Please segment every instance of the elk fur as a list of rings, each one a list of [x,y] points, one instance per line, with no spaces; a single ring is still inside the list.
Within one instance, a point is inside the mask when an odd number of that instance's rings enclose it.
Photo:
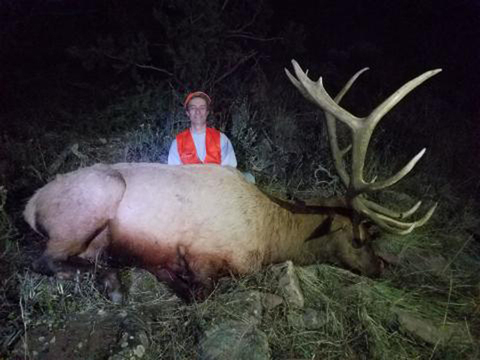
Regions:
[[[145,268],[176,290],[184,291],[186,287],[193,286],[208,288],[213,280],[225,274],[246,274],[258,271],[263,265],[291,260],[298,264],[310,264],[317,261],[338,263],[367,275],[376,275],[380,272],[381,263],[368,245],[358,249],[352,246],[353,229],[350,217],[328,206],[312,208],[305,207],[303,212],[287,206],[280,201],[273,201],[253,184],[246,182],[240,172],[232,168],[209,165],[174,166],[148,163],[121,163],[112,165],[99,164],[59,176],[36,192],[26,206],[24,217],[32,228],[48,237],[46,248],[41,260],[51,272],[58,270],[53,264],[77,257],[93,260],[105,252],[122,264],[135,265]]]

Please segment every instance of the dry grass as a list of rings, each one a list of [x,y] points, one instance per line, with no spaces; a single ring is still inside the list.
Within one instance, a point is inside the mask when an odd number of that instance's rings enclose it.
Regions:
[[[470,231],[478,226],[478,209],[461,194],[453,191],[445,180],[416,176],[403,183],[401,190],[416,190],[423,198],[439,200],[440,205],[431,222],[411,235],[403,237],[384,234],[377,243],[377,248],[394,256],[396,262],[380,281],[367,279],[328,265],[297,268],[307,308],[320,314],[323,322],[316,328],[299,327],[296,320],[307,311],[296,309],[285,303],[265,312],[257,326],[267,335],[273,359],[297,358],[306,359],[473,359],[479,357],[480,305],[478,275],[480,268],[480,248]],[[97,289],[91,276],[80,275],[72,282],[33,274],[28,268],[35,254],[31,249],[38,247],[20,219],[21,199],[13,199],[7,206],[5,188],[0,188],[0,270],[2,284],[0,292],[0,318],[1,352],[9,356],[14,348],[23,342],[29,343],[37,328],[62,329],[77,314],[90,314],[95,321],[99,314],[125,315],[148,339],[149,345],[143,359],[173,358],[190,360],[203,330],[219,319],[245,320],[231,300],[246,292],[278,293],[275,278],[269,268],[248,277],[224,280],[204,303],[187,305],[181,302],[151,276],[133,269],[124,270],[123,277],[129,291],[128,302],[122,305],[111,304]],[[63,172],[95,162],[138,161],[155,161],[164,162],[170,141],[184,120],[181,114],[169,116],[159,113],[147,117],[125,131],[113,133],[109,136],[69,135],[77,141],[56,143],[51,139],[38,140],[38,146],[26,157],[20,143],[12,143],[12,167],[24,169],[22,182],[30,190],[51,178],[50,167],[66,149],[66,154],[55,166],[55,172]],[[318,193],[319,189],[331,194],[342,191],[328,161],[312,163],[298,154],[292,155],[278,143],[270,143],[272,133],[263,136],[260,128],[254,124],[268,121],[240,103],[233,142],[239,144],[239,157],[253,167],[246,169],[256,174],[260,184],[270,192],[305,197]],[[409,311],[440,324],[463,324],[474,341],[430,344],[403,330],[396,314],[397,309]],[[397,165],[381,159],[378,165],[370,164],[375,171],[389,173]],[[295,158],[301,163],[286,174],[276,160],[287,162]],[[397,193],[391,192],[381,200],[397,203],[402,201]],[[18,190],[18,179],[7,183],[16,194]],[[256,143],[256,149],[242,152],[242,147],[248,148]],[[285,132],[282,124],[277,124],[276,132]],[[292,149],[299,139],[289,138]],[[323,168],[312,177],[312,171]],[[72,150],[74,142],[79,145]],[[271,152],[265,151],[270,146]]]

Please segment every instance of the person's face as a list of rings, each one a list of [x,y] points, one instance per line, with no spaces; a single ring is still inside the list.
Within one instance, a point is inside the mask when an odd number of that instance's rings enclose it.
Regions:
[[[207,104],[206,100],[200,97],[195,97],[188,103],[186,112],[193,126],[201,126],[205,125],[209,113]]]

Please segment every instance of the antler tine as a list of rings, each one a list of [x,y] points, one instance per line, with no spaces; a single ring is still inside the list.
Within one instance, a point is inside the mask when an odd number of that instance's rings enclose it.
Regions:
[[[350,179],[343,160],[344,155],[351,149],[351,145],[340,151],[336,134],[336,120],[335,116],[337,116],[352,129],[357,127],[356,123],[363,120],[354,116],[344,109],[338,106],[339,103],[360,75],[370,69],[367,67],[362,69],[352,76],[345,86],[344,86],[333,100],[326,91],[323,86],[322,77],[316,83],[309,79],[308,75],[308,71],[304,72],[296,61],[292,61],[297,79],[290,73],[288,69],[284,70],[290,80],[305,98],[324,109],[327,122],[327,127],[331,151],[334,159],[335,167],[344,185],[348,187],[350,183]],[[325,109],[325,102],[327,106]]]
[[[400,170],[394,175],[382,181],[374,182],[369,183],[364,191],[375,191],[383,189],[388,187],[398,182],[412,170],[416,164],[423,156],[427,148],[424,148],[416,155]]]
[[[325,111],[330,145],[336,168],[343,182],[346,186],[350,204],[357,212],[372,219],[378,225],[387,231],[399,234],[407,234],[415,228],[423,225],[432,215],[437,205],[432,206],[422,218],[413,222],[406,222],[398,220],[413,215],[421,205],[421,201],[405,212],[395,212],[367,199],[364,193],[380,190],[393,185],[409,173],[427,150],[423,149],[395,174],[385,180],[376,182],[376,178],[370,182],[366,182],[363,178],[364,166],[367,149],[372,134],[376,126],[385,114],[403,99],[410,92],[429,78],[439,73],[442,69],[437,69],[425,72],[405,84],[386,99],[365,118],[356,117],[346,110],[339,106],[339,102],[348,91],[359,76],[369,68],[364,68],[358,72],[351,78],[333,100],[324,88],[321,76],[316,82],[311,80],[295,60],[292,60],[295,76],[285,69],[287,75],[303,96],[317,105]],[[352,145],[342,150],[339,147],[336,131],[336,119],[344,123],[351,129],[352,137]],[[352,148],[352,155],[351,176],[347,171],[344,162],[344,155]]]
[[[345,186],[348,188],[350,183],[350,178],[346,169],[345,164],[343,160],[344,155],[351,149],[351,145],[344,149],[345,150],[340,150],[336,133],[336,120],[334,116],[329,112],[325,111],[325,116],[327,124],[328,135],[331,149],[336,169]],[[339,104],[340,102],[360,75],[370,69],[367,67],[362,69],[352,76],[350,80],[347,83],[340,91],[334,99],[335,103]]]
[[[391,95],[383,102],[370,114],[368,118],[369,126],[373,128],[375,127],[384,115],[388,112],[404,98],[408,94],[414,89],[421,84],[430,78],[442,71],[442,69],[435,69],[426,72],[409,81]]]
[[[304,97],[321,107],[325,111],[331,113],[334,117],[348,125],[351,129],[358,128],[360,125],[361,119],[353,115],[338,105],[330,96],[323,87],[322,76],[315,82],[310,79],[295,60],[291,60],[293,65],[296,78],[290,73],[288,69],[285,69],[287,75],[293,84],[297,87]]]
[[[424,150],[420,151],[406,166],[395,175],[388,179],[375,185],[365,182],[363,178],[363,173],[366,154],[369,142],[372,134],[376,126],[386,113],[390,110],[410,92],[425,81],[435,75],[442,71],[440,69],[428,71],[408,82],[390,96],[375,109],[368,117],[364,118],[363,126],[356,131],[354,129],[352,135],[353,139],[352,162],[352,187],[357,191],[365,191],[381,189],[391,185],[397,182],[407,174],[424,154]]]
[[[390,217],[390,218],[403,219],[407,218],[413,215],[419,208],[423,201],[418,201],[414,206],[409,209],[405,211],[401,212],[394,211],[365,198],[362,198],[362,202],[365,206],[379,214],[381,214]]]
[[[428,210],[422,218],[416,221],[412,222],[403,222],[392,218],[377,211],[366,206],[364,199],[358,197],[352,200],[352,205],[355,210],[374,221],[380,227],[388,232],[403,235],[407,234],[411,232],[416,228],[422,226],[429,220],[436,208],[438,204],[436,203]]]
[[[300,92],[305,98],[314,103],[315,103],[315,100],[303,86],[303,84],[299,81],[290,73],[288,69],[284,68],[285,71],[287,76],[292,83]]]

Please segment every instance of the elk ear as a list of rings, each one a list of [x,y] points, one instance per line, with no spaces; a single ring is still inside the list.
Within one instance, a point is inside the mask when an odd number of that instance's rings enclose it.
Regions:
[[[331,229],[333,221],[333,216],[328,216],[310,235],[305,241],[305,242],[324,236],[329,234],[332,232]]]
[[[380,227],[374,223],[369,221],[368,221],[364,223],[364,225],[368,233],[371,242],[372,241],[376,239],[382,234]]]
[[[354,248],[360,248],[371,242],[377,238],[381,235],[381,231],[379,227],[371,221],[367,220],[361,220],[357,225],[353,222],[354,233],[354,237],[352,240],[352,244]]]

